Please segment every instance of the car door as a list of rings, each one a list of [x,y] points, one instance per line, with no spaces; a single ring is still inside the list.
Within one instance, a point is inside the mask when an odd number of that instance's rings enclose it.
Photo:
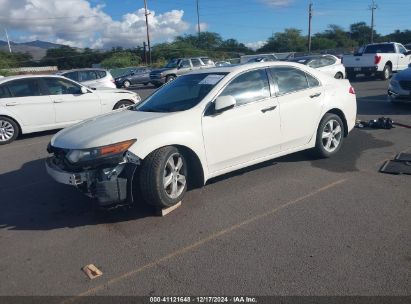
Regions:
[[[294,67],[282,66],[270,68],[270,72],[276,84],[279,107],[281,118],[282,149],[285,150],[296,148],[307,144],[315,133],[323,106],[323,100],[324,94],[323,89],[318,79],[306,72]]]
[[[198,58],[192,58],[191,61],[193,68],[193,70],[197,70],[202,68],[203,66],[201,62]]]
[[[91,88],[94,88],[99,87],[97,72],[90,70],[85,70],[83,71],[79,71],[78,70],[79,80],[82,84]]]
[[[211,109],[207,109],[202,119],[203,135],[205,148],[209,170],[213,173],[223,170],[227,168],[249,162],[275,153],[280,151],[281,130],[277,99],[271,95],[270,87],[267,73],[265,69],[258,69],[243,73],[232,80],[221,92],[218,96],[225,96],[230,95],[234,97],[236,101],[236,106],[219,114],[214,113]],[[211,102],[210,106],[212,109],[213,105]]]
[[[48,95],[41,86],[38,78],[27,78],[23,79],[13,80],[1,85],[6,88],[11,94],[6,98],[0,98],[0,104],[4,106],[18,119],[20,123],[29,128],[38,129],[38,130],[45,129],[54,125],[55,121],[55,115],[52,101]]]
[[[410,55],[406,55],[407,50],[406,48],[399,44],[397,44],[398,52],[399,52],[398,65],[398,70],[402,70],[408,68],[408,66],[411,61],[411,57]]]
[[[182,59],[179,64],[178,67],[177,74],[180,75],[187,73],[192,70],[192,68],[191,63],[189,59]]]
[[[64,124],[77,122],[101,114],[101,103],[98,95],[90,90],[88,93],[82,93],[81,86],[71,81],[55,77],[48,77],[43,79],[44,83],[48,90],[50,99],[51,99],[54,105],[55,117],[56,124]]]

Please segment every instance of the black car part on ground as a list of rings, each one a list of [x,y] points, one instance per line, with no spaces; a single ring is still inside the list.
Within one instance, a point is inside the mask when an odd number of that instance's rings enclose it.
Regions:
[[[362,128],[366,127],[376,129],[390,129],[394,127],[393,125],[394,123],[390,118],[382,117],[379,118],[375,120],[363,121],[357,121],[355,125],[358,128]]]
[[[411,154],[409,153],[399,153],[395,158],[394,160],[390,160],[386,161],[380,169],[380,172],[384,173],[393,174],[404,174],[411,175]]]

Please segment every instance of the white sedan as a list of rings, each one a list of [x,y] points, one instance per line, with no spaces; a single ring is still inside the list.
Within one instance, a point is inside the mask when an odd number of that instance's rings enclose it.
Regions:
[[[346,73],[345,68],[340,59],[333,55],[313,55],[307,56],[297,57],[291,60],[291,61],[303,64],[321,71],[337,79],[342,79],[346,78]]]
[[[4,77],[0,79],[0,145],[12,142],[19,134],[23,134],[67,127],[88,118],[112,111],[116,109],[132,105],[140,101],[140,97],[135,93],[126,90],[110,89],[93,90],[61,76],[38,76],[33,75],[27,76]]]
[[[133,187],[137,187],[144,201],[159,208],[169,207],[181,201],[188,187],[202,185],[211,178],[277,157],[307,149],[313,149],[319,157],[329,157],[338,152],[345,138],[354,126],[356,118],[356,95],[348,80],[337,80],[306,66],[287,62],[265,62],[200,70],[181,76],[164,86],[143,102],[135,106],[84,122],[61,131],[52,138],[47,151],[52,154],[46,161],[47,172],[58,182],[75,186],[89,196],[96,197],[101,206],[131,203],[136,199],[133,195]]]

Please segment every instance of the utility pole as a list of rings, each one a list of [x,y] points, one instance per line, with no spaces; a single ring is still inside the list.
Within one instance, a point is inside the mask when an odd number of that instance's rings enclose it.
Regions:
[[[197,13],[198,29],[198,39],[200,42],[200,24],[199,9],[199,0],[196,0],[197,9]]]
[[[311,29],[312,13],[312,8],[313,4],[314,3],[310,2],[309,7],[309,16],[308,33],[308,53],[312,52],[311,51]]]
[[[146,46],[146,42],[144,40],[143,44],[144,60],[146,66],[148,65],[147,54]]]
[[[374,12],[378,7],[375,2],[375,0],[372,0],[372,3],[370,7],[369,8],[371,11],[372,12],[371,17],[371,43],[373,43],[374,35]]]
[[[147,0],[144,0],[145,14],[146,23],[147,35],[148,53],[149,53],[148,58],[149,56],[149,64],[150,66],[152,62],[151,59],[151,50],[150,39],[149,32],[148,15],[151,13],[148,13],[147,6]]]
[[[8,34],[6,27],[5,30],[4,28],[5,32],[8,44],[9,52],[12,53],[11,47]]]

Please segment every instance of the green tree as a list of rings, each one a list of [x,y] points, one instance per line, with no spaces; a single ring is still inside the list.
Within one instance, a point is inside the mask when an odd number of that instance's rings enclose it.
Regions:
[[[306,38],[301,35],[301,30],[294,28],[287,28],[282,32],[278,32],[268,39],[267,43],[264,46],[257,50],[257,52],[288,52],[293,51],[298,52],[302,52],[306,51]]]
[[[136,54],[126,51],[122,51],[124,52],[116,52],[102,61],[101,64],[104,67],[108,69],[115,68],[120,68],[133,66],[137,66],[141,61],[140,57]]]

